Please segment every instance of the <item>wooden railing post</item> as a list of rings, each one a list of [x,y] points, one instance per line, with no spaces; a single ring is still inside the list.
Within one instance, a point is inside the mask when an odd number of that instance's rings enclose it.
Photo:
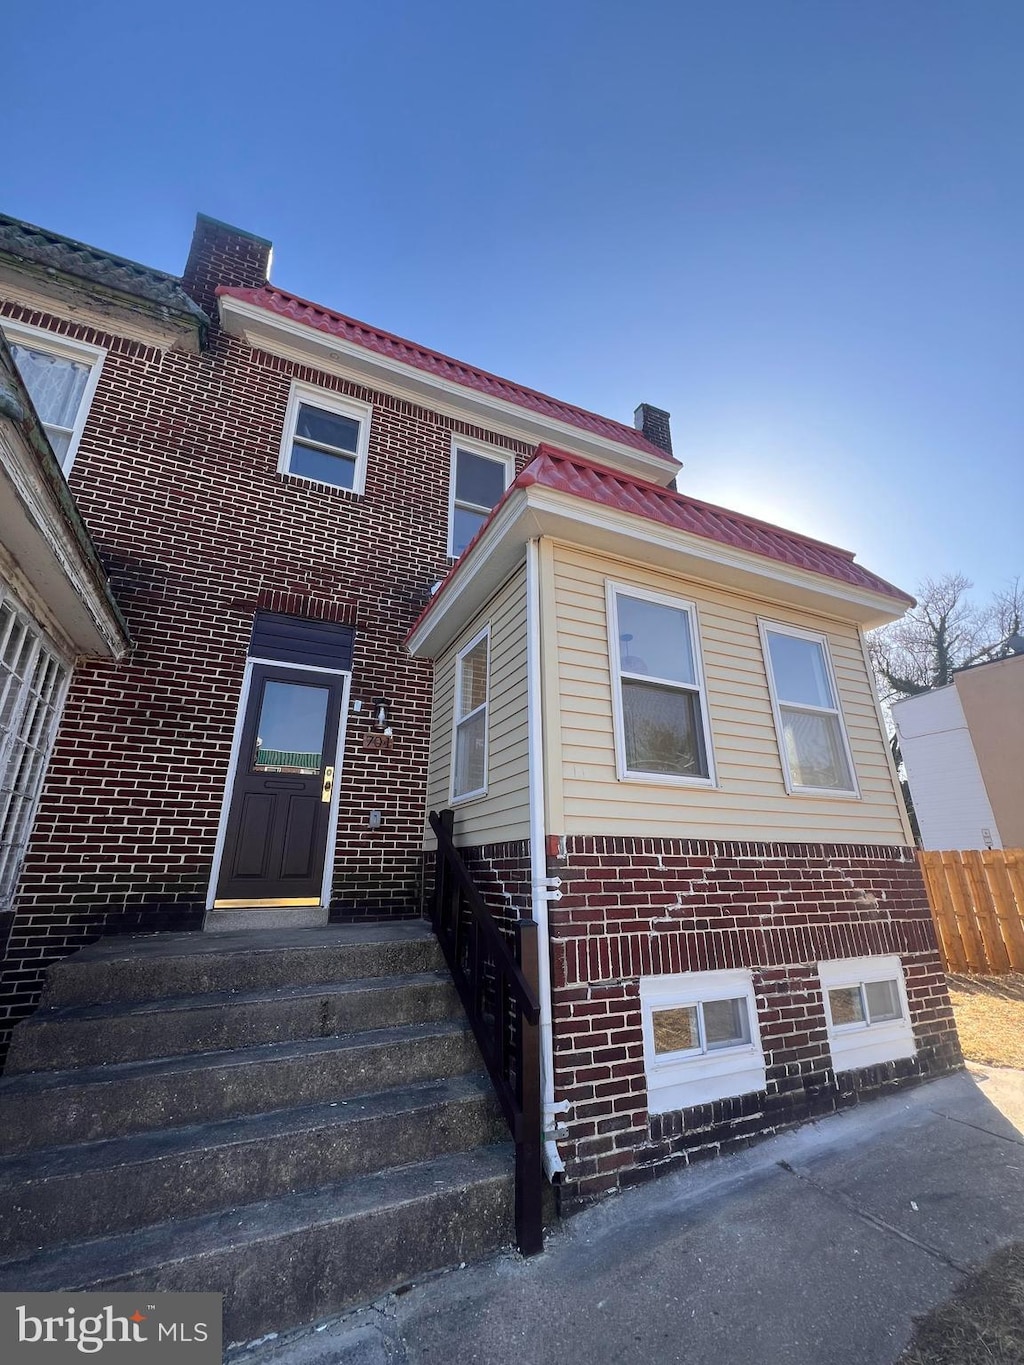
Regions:
[[[515,1212],[518,1244],[521,1253],[527,1257],[543,1249],[543,1199],[540,1034],[539,1022],[531,1024],[520,1008],[518,1013],[520,1077],[519,1082],[522,1131],[516,1145]],[[522,919],[517,924],[519,961],[524,976],[534,992],[538,994],[538,947],[537,922],[531,919]]]

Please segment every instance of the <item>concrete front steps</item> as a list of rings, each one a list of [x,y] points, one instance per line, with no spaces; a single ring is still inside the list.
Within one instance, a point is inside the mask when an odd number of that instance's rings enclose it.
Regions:
[[[486,1076],[433,936],[424,925],[409,922],[321,929],[124,937],[100,942],[51,968],[40,1010],[16,1029],[0,1094],[0,1290],[207,1290],[225,1294],[225,1343],[244,1341],[350,1308],[421,1274],[489,1253],[513,1240],[513,1154]]]

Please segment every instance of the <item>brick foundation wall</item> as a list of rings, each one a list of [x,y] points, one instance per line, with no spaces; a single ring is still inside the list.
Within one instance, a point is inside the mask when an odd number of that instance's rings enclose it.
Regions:
[[[880,1093],[950,1071],[962,1063],[924,886],[912,850],[877,846],[772,844],[580,837],[569,839],[562,857],[548,859],[549,875],[562,877],[562,899],[550,906],[556,1099],[570,1101],[566,1136],[558,1145],[567,1169],[560,1197],[564,1209],[702,1158],[739,1147],[808,1118],[830,1113]],[[639,984],[640,976],[739,968],[751,969],[766,1070],[766,1090],[655,1116],[647,1111]],[[832,1068],[817,962],[821,960],[891,954],[902,960],[916,1049],[914,1058],[837,1074]],[[519,902],[529,889],[529,847],[501,845],[466,851],[494,901]]]
[[[217,329],[213,301],[215,283],[258,284],[266,268],[266,244],[226,241],[219,225],[201,224],[189,263],[189,284],[215,320],[202,354],[161,350],[0,300],[0,320],[6,317],[107,348],[106,360],[68,483],[106,566],[136,647],[124,664],[85,664],[75,674],[26,857],[0,988],[0,1053],[13,1023],[35,1008],[47,965],[103,933],[201,927],[253,615],[263,609],[352,624],[356,631],[351,697],[365,702],[362,717],[349,713],[331,911],[332,919],[419,914],[423,817],[432,694],[432,666],[408,657],[403,637],[445,570],[452,433],[512,451],[519,469],[531,454],[529,445],[250,348]],[[277,472],[291,378],[373,404],[365,494],[360,496]],[[378,695],[389,699],[395,747],[389,754],[363,751],[369,702]],[[379,830],[368,829],[370,810],[383,812]]]

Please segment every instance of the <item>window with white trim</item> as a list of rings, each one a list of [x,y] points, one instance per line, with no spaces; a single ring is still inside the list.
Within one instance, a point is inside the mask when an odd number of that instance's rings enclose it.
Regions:
[[[456,678],[452,776],[452,800],[457,801],[483,795],[487,787],[489,657],[490,627],[486,627],[456,655]]]
[[[43,637],[35,620],[0,586],[0,909],[7,909],[12,902],[67,687],[71,670]]]
[[[782,764],[788,792],[859,795],[826,636],[817,633],[763,621],[759,622]]]
[[[901,959],[896,955],[819,962],[819,970],[834,1070],[843,1071],[913,1056],[915,1051]]]
[[[450,486],[449,555],[456,558],[463,553],[507,488],[511,477],[513,466],[512,457],[485,453],[457,443],[453,446]]]
[[[613,707],[619,777],[658,781],[695,781],[710,785],[715,780],[696,609],[691,602],[608,582],[607,599],[613,691]]]
[[[359,494],[364,492],[371,411],[369,406],[293,381],[288,405],[279,466],[281,472]]]
[[[643,977],[639,980],[649,1113],[662,1113],[765,1089],[766,1075],[751,971],[742,969]]]
[[[101,370],[105,352],[100,348],[53,335],[40,329],[21,326],[5,320],[3,325],[16,365],[52,447],[65,474],[70,470],[78,447]]]

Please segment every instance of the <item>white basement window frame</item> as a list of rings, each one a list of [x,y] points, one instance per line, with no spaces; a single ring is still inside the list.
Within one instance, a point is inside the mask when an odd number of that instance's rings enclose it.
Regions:
[[[759,618],[759,629],[785,786],[788,794],[860,799],[860,792],[827,637],[821,633]],[[815,774],[802,772],[799,748],[802,726],[805,740],[820,739],[831,749],[834,781],[823,780],[824,766]],[[802,652],[808,667],[803,678],[787,677],[783,665],[787,641],[798,641],[811,648]],[[777,655],[773,658],[773,641],[777,641]],[[790,662],[800,668],[796,655]],[[803,761],[809,769],[811,765],[805,756]]]
[[[452,739],[451,802],[455,805],[485,796],[488,788],[490,647],[490,624],[473,636],[456,655],[454,709]]]
[[[449,487],[448,556],[454,559],[460,556],[509,486],[514,473],[514,458],[511,453],[483,447],[456,437],[452,441]],[[477,478],[473,478],[474,466]]]
[[[291,477],[352,493],[360,497],[365,491],[367,460],[372,407],[342,395],[293,380],[287,404],[278,470]]]
[[[751,971],[744,969],[726,970],[640,977],[640,994],[645,1068],[649,1113],[658,1114],[765,1090],[766,1072]]]
[[[64,474],[68,475],[75,459],[102,370],[106,352],[103,348],[51,333],[42,329],[3,319],[1,325],[9,343],[20,374]]]
[[[617,773],[619,780],[674,785],[715,787],[717,783],[697,609],[693,601],[606,579],[606,604]],[[641,696],[645,689],[649,697],[688,699],[692,771],[687,769],[684,756],[677,758],[675,770],[668,766],[672,760],[666,757],[659,768],[656,760],[645,765],[636,719],[628,715],[627,692]],[[631,613],[649,614],[652,607],[666,612],[661,639],[671,639],[671,617],[666,613],[674,613],[683,630],[676,632],[680,648],[676,655],[665,655],[662,661],[650,663],[643,657],[628,653],[634,634],[625,628]]]
[[[898,955],[822,961],[818,965],[834,1071],[845,1071],[915,1056],[916,1051],[909,1012],[903,967]]]

